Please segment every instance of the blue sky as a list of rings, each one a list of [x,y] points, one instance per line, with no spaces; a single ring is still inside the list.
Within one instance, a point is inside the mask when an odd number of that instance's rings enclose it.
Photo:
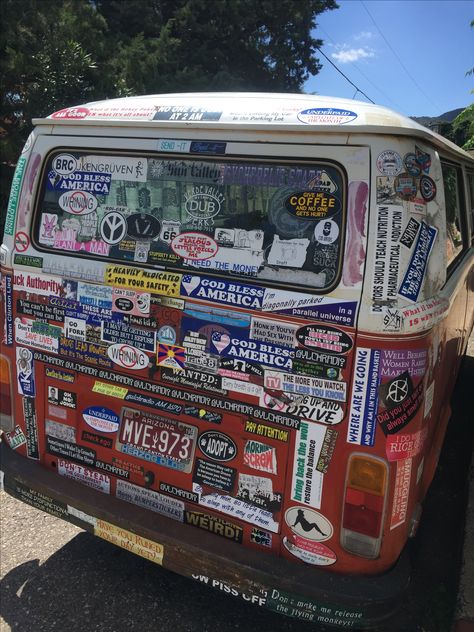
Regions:
[[[353,83],[376,103],[388,107],[408,116],[435,116],[460,107],[465,107],[473,102],[474,75],[466,77],[465,72],[474,66],[474,29],[469,26],[474,17],[474,0],[337,0],[340,8],[320,14],[314,36],[324,40],[323,51]],[[321,72],[306,82],[303,91],[367,101],[359,92],[354,98],[355,90],[322,55],[317,54],[323,65]]]

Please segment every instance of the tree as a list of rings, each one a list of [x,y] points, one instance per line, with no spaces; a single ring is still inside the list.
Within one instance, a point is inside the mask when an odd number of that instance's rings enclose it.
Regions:
[[[452,124],[451,137],[453,141],[464,149],[474,149],[474,103],[460,113],[454,120]]]
[[[322,41],[311,36],[318,14],[338,7],[334,0],[177,0],[3,0],[0,69],[2,91],[0,117],[0,139],[3,166],[13,165],[31,128],[31,118],[45,116],[58,109],[90,100],[137,94],[203,90],[300,91],[307,78],[318,73],[321,67],[315,54]]]

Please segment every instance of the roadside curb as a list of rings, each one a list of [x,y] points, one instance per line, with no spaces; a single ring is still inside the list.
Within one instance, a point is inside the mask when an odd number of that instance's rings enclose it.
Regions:
[[[462,560],[462,566],[457,601],[453,632],[474,632],[474,454],[471,461],[468,485],[469,485],[464,533],[464,540]]]

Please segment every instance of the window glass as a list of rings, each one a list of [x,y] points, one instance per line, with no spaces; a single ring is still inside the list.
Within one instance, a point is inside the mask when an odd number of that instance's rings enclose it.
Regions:
[[[471,240],[474,240],[474,173],[468,173],[467,176],[468,187],[469,199],[469,205],[471,220]]]
[[[446,242],[447,259],[448,265],[455,259],[462,250],[463,246],[460,195],[460,170],[452,165],[442,164],[442,169],[444,185],[447,233]]]
[[[341,169],[330,163],[292,164],[159,157],[65,153],[50,156],[46,169],[36,222],[36,241],[39,247],[84,257],[95,257],[175,268],[218,272],[224,275],[243,275],[326,290],[334,286],[339,274],[344,240],[345,206],[345,178]]]

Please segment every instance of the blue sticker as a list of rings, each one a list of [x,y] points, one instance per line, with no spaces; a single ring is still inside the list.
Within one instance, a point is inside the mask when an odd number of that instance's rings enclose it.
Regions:
[[[206,141],[192,141],[190,147],[190,153],[210,154],[215,155],[225,154],[226,148],[226,142]]]
[[[422,221],[421,226],[409,264],[398,293],[401,296],[413,302],[417,302],[423,281],[428,259],[432,249],[438,230]]]
[[[211,351],[219,354],[225,357],[233,357],[252,361],[265,366],[274,367],[288,371],[292,370],[292,359],[294,356],[294,350],[288,348],[253,340],[243,339],[239,337],[216,331],[211,335]]]
[[[47,184],[47,188],[51,190],[64,191],[74,190],[87,191],[93,194],[109,195],[112,177],[112,174],[78,171],[65,175],[61,175],[53,170],[48,173]]]
[[[182,276],[181,289],[181,294],[187,296],[201,299],[223,304],[252,309],[261,309],[263,298],[265,292],[264,288],[225,280],[219,280],[212,278],[194,275],[186,274]]]
[[[103,321],[101,331],[101,340],[111,344],[128,344],[134,347],[148,351],[154,352],[156,347],[155,336],[155,332],[136,328],[128,325],[121,321]]]
[[[353,378],[347,439],[347,443],[369,446],[373,446],[375,442],[376,422],[376,416],[378,401],[380,351],[366,348],[357,348],[355,356],[355,365]]]
[[[82,416],[84,420],[90,427],[99,432],[108,433],[116,432],[119,426],[120,420],[119,416],[112,410],[104,407],[96,406],[89,407],[82,411]]]
[[[5,308],[6,330],[6,345],[11,346],[14,340],[13,331],[13,290],[12,279],[11,275],[5,275]]]
[[[18,391],[19,395],[34,397],[36,393],[35,385],[34,364],[33,355],[29,349],[17,347],[16,352],[17,373]]]
[[[189,307],[187,306],[184,312],[185,315],[198,320],[203,320],[209,323],[218,323],[226,326],[235,327],[249,327],[251,318],[250,315],[237,313],[233,313],[228,310],[220,309],[215,309],[197,306]]]
[[[176,333],[174,328],[169,325],[164,325],[158,330],[157,335],[158,342],[170,345],[174,345],[176,341]]]

